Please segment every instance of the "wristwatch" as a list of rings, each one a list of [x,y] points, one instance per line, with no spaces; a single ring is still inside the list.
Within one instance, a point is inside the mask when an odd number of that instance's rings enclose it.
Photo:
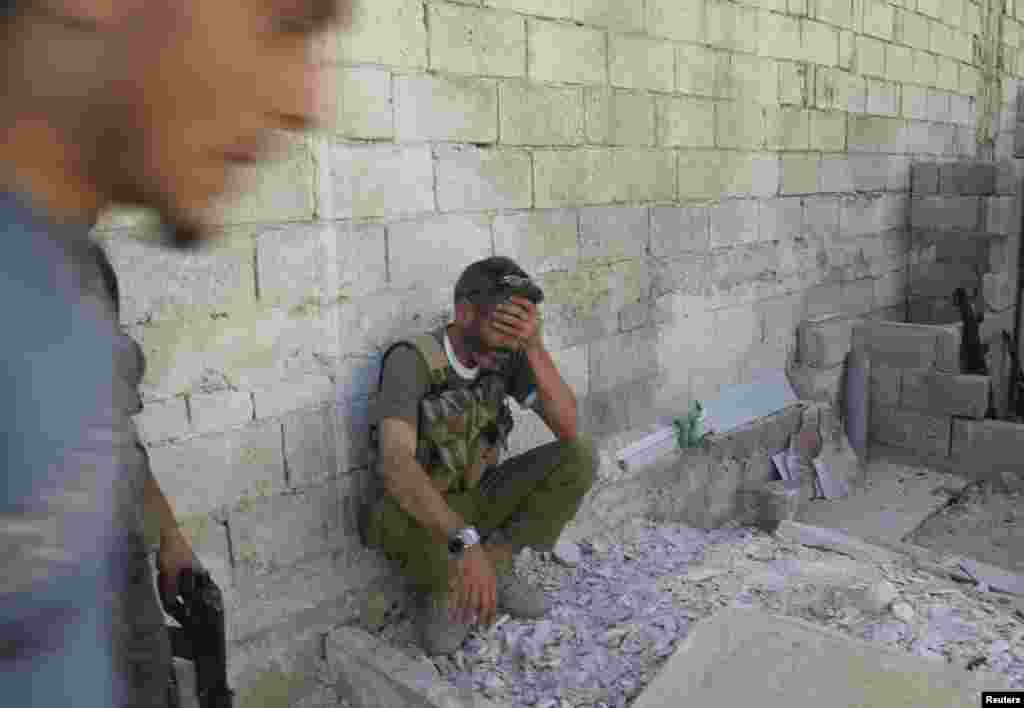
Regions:
[[[455,558],[461,557],[466,550],[471,547],[480,543],[480,536],[478,531],[473,527],[466,527],[457,531],[449,538],[448,545],[448,550],[450,555]]]

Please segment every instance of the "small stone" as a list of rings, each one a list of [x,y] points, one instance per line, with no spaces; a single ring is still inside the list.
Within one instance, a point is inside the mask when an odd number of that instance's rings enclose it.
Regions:
[[[866,589],[863,597],[864,603],[863,608],[865,611],[875,613],[883,611],[898,597],[898,591],[892,583],[884,579],[872,584]]]
[[[554,558],[560,563],[568,567],[573,567],[580,563],[582,559],[581,553],[579,547],[574,543],[566,541],[558,541],[554,547],[553,552]]]
[[[892,607],[892,612],[895,617],[900,620],[907,623],[912,622],[915,617],[915,613],[912,607],[907,602],[897,602]]]

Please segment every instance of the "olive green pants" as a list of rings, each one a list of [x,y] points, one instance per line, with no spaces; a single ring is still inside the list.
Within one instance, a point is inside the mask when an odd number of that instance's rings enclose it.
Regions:
[[[510,545],[517,550],[527,546],[537,550],[551,550],[563,528],[577,514],[582,498],[595,481],[598,460],[593,444],[583,437],[570,442],[555,441],[509,459],[486,472],[477,487],[466,492],[445,494],[449,507],[478,529],[485,541],[498,530],[502,542]],[[392,497],[385,495],[378,503],[370,522],[370,536],[413,584],[423,591],[436,591],[448,588],[448,552],[445,546],[436,542],[426,529],[401,508]]]

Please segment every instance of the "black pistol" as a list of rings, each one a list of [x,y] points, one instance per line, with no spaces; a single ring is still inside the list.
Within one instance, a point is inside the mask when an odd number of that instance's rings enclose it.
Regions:
[[[165,609],[182,627],[168,627],[173,655],[193,662],[195,667],[197,696],[200,708],[232,708],[234,695],[227,683],[225,622],[222,593],[207,571],[186,569],[178,577],[178,594],[171,604],[164,602]]]

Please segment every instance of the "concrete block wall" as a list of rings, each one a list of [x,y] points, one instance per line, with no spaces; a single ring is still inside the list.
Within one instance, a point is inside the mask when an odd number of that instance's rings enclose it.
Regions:
[[[352,30],[325,38],[319,51],[326,81],[323,130],[292,140],[288,159],[249,175],[249,192],[217,210],[224,238],[197,254],[168,254],[150,247],[155,231],[147,215],[124,211],[106,214],[96,233],[109,249],[122,282],[124,326],[139,340],[148,358],[140,423],[157,475],[206,561],[230,596],[233,670],[241,686],[287,685],[293,703],[309,684],[289,678],[295,665],[274,642],[285,636],[315,637],[356,610],[358,592],[386,572],[375,556],[361,552],[352,533],[352,487],[366,463],[366,425],[382,349],[396,336],[443,323],[450,315],[452,282],[462,266],[489,254],[511,255],[544,282],[546,341],[579,395],[585,429],[598,437],[645,423],[656,409],[711,397],[723,386],[795,359],[797,324],[812,317],[889,317],[906,303],[912,161],[962,158],[1009,159],[1014,150],[1024,8],[957,0],[938,2],[648,0],[644,2],[503,0],[377,0],[358,3]],[[524,418],[513,445],[519,450],[546,439],[547,431]],[[819,382],[836,349],[810,337],[823,369],[808,369]],[[844,337],[850,326],[826,321]]]
[[[960,333],[957,327],[890,322],[866,321],[854,326],[852,338],[853,351],[868,358],[870,362],[869,390],[869,439],[872,443],[912,453],[922,460],[948,466],[952,456],[952,432],[955,420],[959,426],[963,421],[979,422],[985,418],[990,403],[991,385],[989,377],[961,374],[959,358]]]
[[[919,162],[912,166],[911,247],[908,269],[908,321],[920,323],[947,323],[960,321],[960,316],[949,297],[955,287],[963,287],[978,300],[983,315],[997,317],[1013,308],[1017,268],[1005,255],[1015,251],[1020,238],[1019,187],[1019,167],[1014,159],[999,162],[982,161]]]

